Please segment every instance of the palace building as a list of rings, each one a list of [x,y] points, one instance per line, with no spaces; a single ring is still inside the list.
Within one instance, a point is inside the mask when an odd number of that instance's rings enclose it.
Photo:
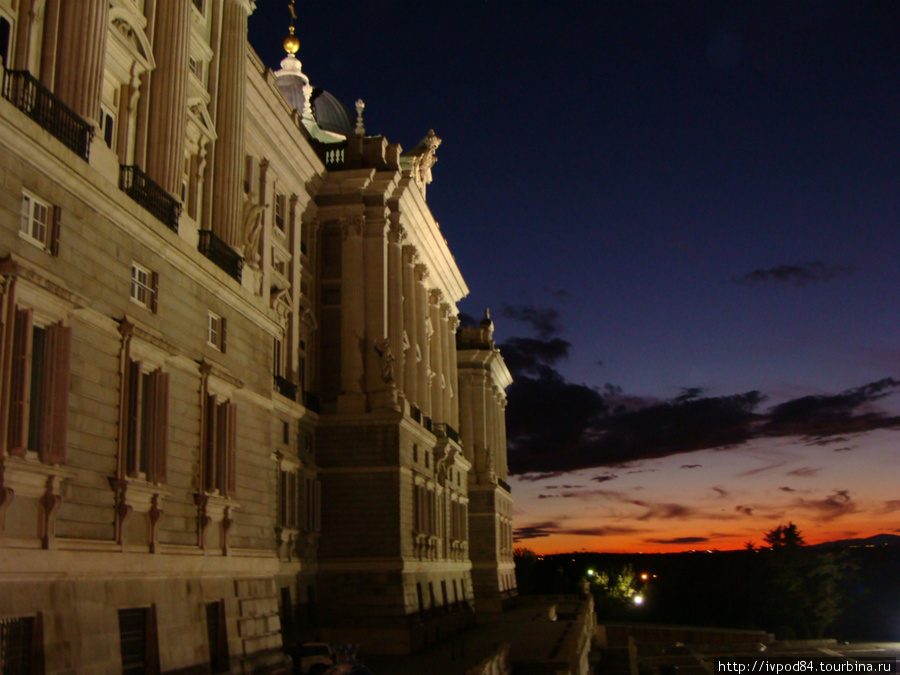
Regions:
[[[459,327],[457,304],[469,291],[425,199],[441,139],[431,130],[410,151],[366,131],[361,100],[354,115],[302,72],[293,26],[279,70],[268,70],[246,41],[253,0],[0,0],[0,671],[15,673],[127,673],[281,672],[285,646],[306,638],[359,643],[366,653],[410,653],[467,627],[477,612],[501,611],[517,597],[512,552],[512,499],[506,479],[505,390],[511,382],[487,314],[479,326]]]

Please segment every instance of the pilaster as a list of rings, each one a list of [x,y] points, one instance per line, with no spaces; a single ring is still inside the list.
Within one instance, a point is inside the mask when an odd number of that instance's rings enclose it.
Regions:
[[[404,305],[406,301],[404,294],[404,283],[403,275],[405,267],[402,258],[402,243],[406,233],[399,224],[392,223],[387,236],[388,260],[387,289],[388,314],[387,333],[394,359],[393,364],[393,378],[396,388],[405,394],[407,388],[406,377],[406,349],[408,345],[404,343],[403,337],[404,323]]]
[[[341,393],[338,400],[338,411],[344,413],[357,413],[365,411],[365,399],[363,385],[364,368],[363,349],[365,342],[365,320],[363,286],[363,229],[365,220],[364,215],[341,221],[342,238],[341,287]]]
[[[431,387],[431,416],[433,421],[444,422],[443,371],[442,363],[443,341],[444,333],[442,329],[440,304],[442,300],[442,292],[438,289],[430,289],[429,294],[429,316],[432,328],[430,356],[430,367],[432,372]]]
[[[419,401],[419,406],[423,414],[430,417],[432,413],[431,394],[430,340],[431,324],[425,282],[427,275],[427,267],[423,264],[415,264],[415,297],[417,317],[416,329],[417,333],[417,342],[419,349],[419,361],[417,371],[417,386]]]

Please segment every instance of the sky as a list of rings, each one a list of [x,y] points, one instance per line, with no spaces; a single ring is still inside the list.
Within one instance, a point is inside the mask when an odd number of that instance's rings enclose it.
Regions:
[[[363,98],[366,130],[411,149],[433,128],[442,140],[427,199],[471,291],[459,311],[476,319],[490,306],[497,341],[516,380],[508,391],[509,454],[517,544],[544,553],[571,551],[659,552],[740,548],[782,523],[795,522],[810,543],[900,531],[900,493],[896,486],[900,414],[900,3],[893,0],[710,0],[449,0],[437,4],[404,0],[298,3],[296,29],[305,74],[349,106]],[[289,19],[285,0],[259,0],[250,22],[250,42],[269,67],[277,70]]]

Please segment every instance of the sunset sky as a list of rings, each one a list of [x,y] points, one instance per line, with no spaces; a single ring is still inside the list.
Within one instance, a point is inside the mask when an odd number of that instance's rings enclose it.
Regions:
[[[443,140],[427,198],[472,293],[459,308],[476,319],[490,305],[498,342],[515,376],[508,415],[517,544],[538,551],[671,551],[739,548],[781,523],[794,521],[809,542],[900,532],[900,491],[897,487],[900,432],[900,312],[900,4],[894,0],[601,1],[477,0],[425,3],[408,0],[361,0],[351,3],[297,3],[299,57],[313,85],[327,89],[347,104],[364,99],[366,130],[411,149],[432,127]],[[287,1],[261,0],[250,22],[251,42],[267,65],[277,69],[287,28]]]

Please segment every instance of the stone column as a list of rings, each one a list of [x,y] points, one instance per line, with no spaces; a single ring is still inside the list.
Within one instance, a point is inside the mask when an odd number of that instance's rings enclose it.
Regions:
[[[41,83],[53,92],[55,86],[56,67],[55,67],[57,50],[59,45],[59,36],[60,0],[47,0],[44,10],[44,21],[41,54],[40,77]],[[10,64],[5,64],[8,69]]]
[[[405,237],[405,231],[397,224],[392,224],[388,233],[388,285],[387,292],[388,328],[387,332],[394,358],[393,367],[394,382],[397,389],[405,394],[407,389],[405,361],[407,356],[404,347],[403,339],[404,321],[404,305],[406,301],[404,294],[404,272],[405,268],[402,258],[402,242]]]
[[[500,456],[497,470],[499,477],[504,480],[508,479],[507,438],[505,419],[505,411],[507,407],[507,400],[504,393],[501,399],[499,410],[499,420]]]
[[[421,358],[418,364],[417,373],[417,386],[418,404],[424,416],[431,416],[430,351],[430,336],[428,328],[430,320],[425,282],[427,274],[427,267],[422,264],[415,264],[415,290],[417,343],[420,349]]]
[[[78,2],[62,2],[60,9],[60,37],[56,65],[56,95],[86,121],[97,123],[99,119],[100,102],[105,63],[108,28],[109,0],[82,0]]]
[[[396,353],[392,353],[392,345],[388,339],[388,256],[387,243],[388,223],[382,218],[366,219],[364,244],[365,250],[364,255],[365,267],[359,272],[364,275],[365,311],[364,348],[365,388],[371,409],[393,408],[395,404],[395,388],[393,382],[396,372]]]
[[[342,251],[341,296],[341,394],[338,401],[338,412],[365,412],[365,400],[363,392],[364,365],[362,347],[364,343],[365,319],[363,287],[363,228],[364,218],[361,216],[354,219],[346,220],[341,222],[343,240]]]
[[[215,154],[212,169],[212,200],[211,229],[230,246],[238,249],[242,241],[242,165],[244,158],[243,141],[245,98],[245,56],[247,33],[247,19],[250,12],[250,6],[247,0],[224,0],[219,51],[216,56],[218,63],[218,79],[216,89],[216,116],[215,121],[218,138],[215,144]]]
[[[450,361],[449,370],[449,383],[451,387],[450,412],[448,423],[458,431],[460,430],[460,388],[456,339],[456,332],[460,324],[458,317],[454,315],[449,318],[449,333],[448,352]]]
[[[443,337],[444,333],[442,329],[440,305],[443,293],[438,289],[431,289],[429,293],[429,311],[433,332],[431,338],[430,365],[433,375],[431,383],[431,417],[434,422],[444,422],[442,379],[442,367]]]
[[[486,392],[488,384],[486,375],[482,372],[473,377],[472,390],[472,440],[474,467],[481,483],[481,477],[487,469],[487,447],[489,442],[487,413],[488,403]]]
[[[450,312],[450,305],[444,301],[440,306],[441,348],[441,359],[440,363],[443,382],[442,395],[442,404],[443,416],[441,421],[452,426],[451,419],[451,393],[455,385],[451,380],[450,361],[451,333],[449,324]]]
[[[149,176],[171,195],[180,195],[180,188],[184,171],[184,150],[191,16],[191,5],[183,0],[157,0],[153,50],[157,65],[152,74],[149,96],[148,142],[145,169]]]
[[[403,266],[402,275],[404,301],[403,302],[403,318],[406,336],[409,343],[409,348],[405,355],[404,368],[404,375],[405,395],[410,404],[419,406],[418,371],[417,346],[418,342],[415,270],[415,263],[416,253],[414,247],[405,244],[402,248],[402,262]]]

